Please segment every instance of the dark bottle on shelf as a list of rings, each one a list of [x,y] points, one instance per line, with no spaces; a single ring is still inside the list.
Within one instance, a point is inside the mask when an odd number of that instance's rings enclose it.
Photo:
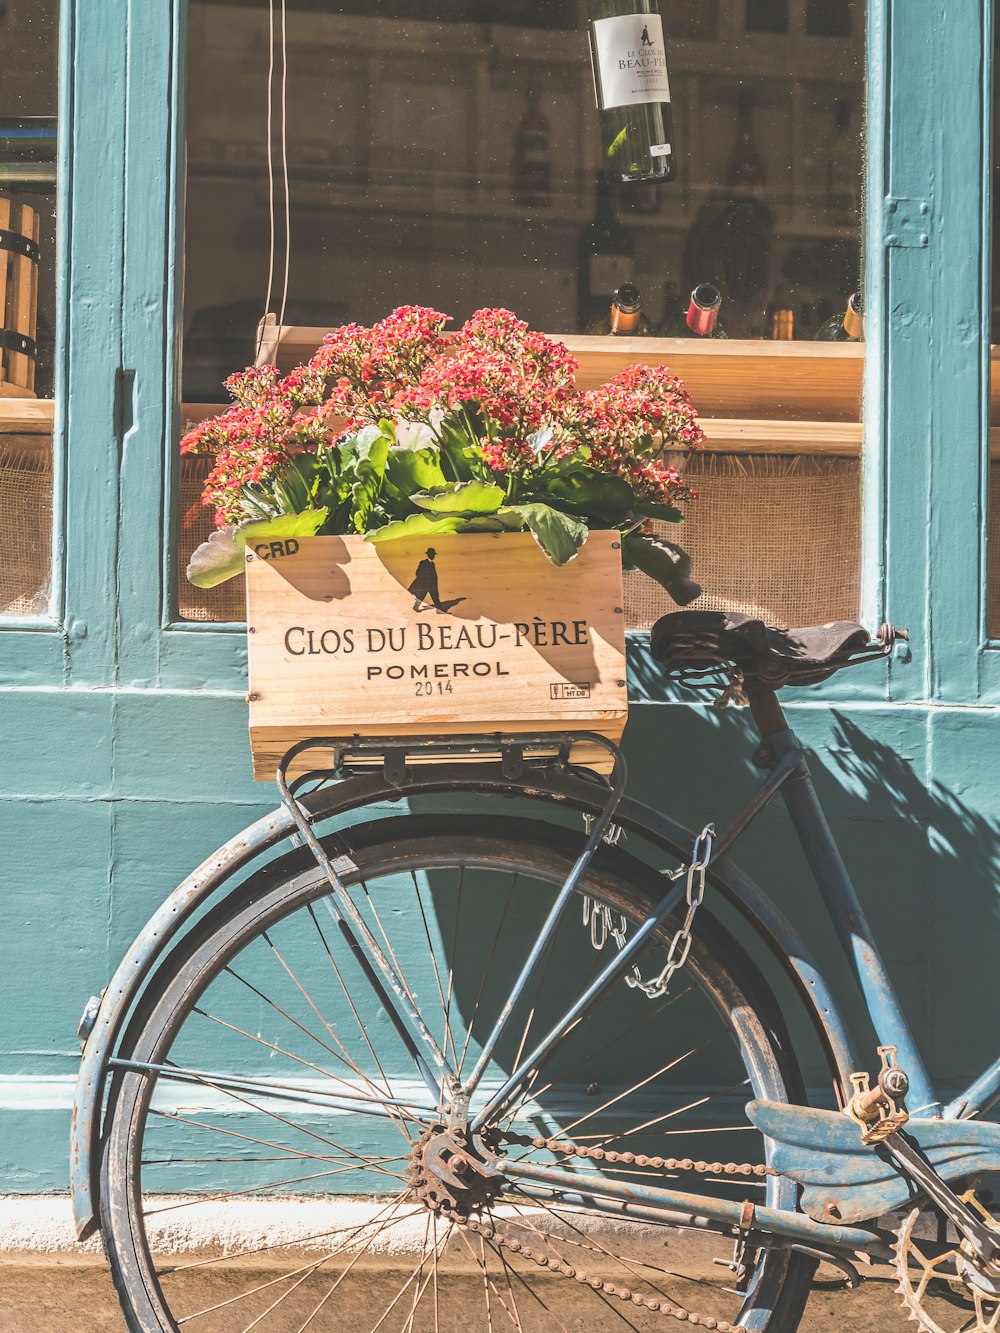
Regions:
[[[591,335],[638,336],[652,336],[653,327],[642,311],[642,292],[635,283],[627,282],[618,287],[613,294],[608,313],[602,317],[593,321],[586,331]]]
[[[614,291],[632,277],[635,249],[631,234],[617,216],[612,185],[600,174],[596,184],[596,204],[594,218],[580,230],[577,243],[577,328],[583,333],[595,318],[606,318]]]
[[[863,307],[861,293],[853,293],[849,299],[846,309],[833,315],[820,326],[815,335],[817,341],[847,341],[856,342],[864,340]]]
[[[661,19],[654,0],[588,0],[588,27],[592,65],[605,172],[612,181],[670,181],[677,173],[666,53]]]
[[[548,207],[551,203],[551,182],[552,172],[551,149],[551,124],[541,107],[536,90],[529,85],[525,110],[515,132],[512,175],[513,197],[515,203],[524,207]]]
[[[727,333],[718,318],[722,303],[722,294],[714,284],[702,283],[695,287],[690,296],[686,311],[668,311],[659,329],[659,337],[697,337],[728,338]]]
[[[735,192],[742,194],[757,193],[765,184],[765,175],[762,162],[757,148],[753,125],[754,100],[750,89],[740,88],[736,98],[737,122],[737,138],[726,172],[726,184]]]

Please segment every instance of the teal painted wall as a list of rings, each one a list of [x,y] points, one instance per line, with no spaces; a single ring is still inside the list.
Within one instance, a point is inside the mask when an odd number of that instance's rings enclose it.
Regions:
[[[171,624],[169,536],[173,506],[179,121],[176,90],[183,85],[182,7],[162,0],[65,0],[60,278],[62,359],[58,389],[56,610],[51,623],[0,625],[0,708],[6,761],[0,774],[4,858],[0,942],[5,1018],[0,1039],[0,1190],[64,1189],[70,1086],[76,1063],[75,1021],[156,904],[205,855],[272,804],[269,791],[250,782],[243,699],[243,648],[238,632]],[[996,1054],[994,957],[1000,942],[1000,647],[987,641],[984,593],[987,396],[987,183],[990,17],[979,0],[870,0],[868,346],[866,373],[865,611],[869,625],[886,616],[912,631],[912,652],[798,696],[792,722],[815,756],[818,785],[934,1074],[946,1087],[960,1085]],[[631,680],[637,702],[627,741],[633,785],[691,824],[725,818],[751,780],[745,716],[664,701],[639,651]],[[750,832],[738,858],[793,915],[823,958],[830,958],[830,932],[787,829],[773,810]],[[116,384],[121,370],[136,371],[134,423],[123,439],[114,433]]]

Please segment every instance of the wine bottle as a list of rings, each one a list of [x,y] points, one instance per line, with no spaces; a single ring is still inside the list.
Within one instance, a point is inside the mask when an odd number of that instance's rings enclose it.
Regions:
[[[598,335],[631,336],[652,336],[653,326],[642,311],[642,297],[640,289],[633,283],[629,282],[621,285],[614,292],[610,306],[609,313],[591,323],[587,330],[589,334]]]
[[[753,95],[750,89],[742,88],[737,92],[736,103],[738,128],[736,142],[726,171],[726,183],[733,191],[743,194],[756,193],[765,184],[765,175],[762,162],[756,144],[753,126]]]
[[[548,207],[551,203],[551,124],[541,107],[537,91],[529,85],[525,110],[515,133],[512,176],[514,203],[524,207]]]
[[[605,169],[609,179],[624,181],[670,181],[677,175],[668,75],[662,21],[653,0],[588,0],[590,50]]]
[[[686,311],[667,311],[659,330],[659,337],[699,337],[728,338],[727,333],[718,318],[722,303],[722,294],[714,284],[701,283],[692,291]]]
[[[863,307],[861,294],[856,292],[850,297],[844,312],[835,314],[825,321],[816,332],[815,339],[821,341],[864,341]]]
[[[577,327],[582,333],[596,318],[606,318],[614,290],[632,278],[635,250],[631,234],[617,216],[612,186],[602,174],[597,177],[595,217],[579,233],[577,245]]]
[[[770,339],[782,341],[794,339],[794,312],[792,308],[782,306],[772,310],[770,322]]]

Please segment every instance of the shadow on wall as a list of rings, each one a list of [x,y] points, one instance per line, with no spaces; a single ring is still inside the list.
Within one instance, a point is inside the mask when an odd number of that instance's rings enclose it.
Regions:
[[[919,1035],[934,1077],[947,1084],[962,1086],[998,1055],[986,1015],[995,1012],[994,978],[1000,937],[1000,782],[989,779],[1000,761],[996,718],[985,712],[953,734],[934,726],[929,711],[873,708],[851,714],[837,709],[796,708],[790,691],[783,696],[792,725],[809,754],[815,785],[907,1012]],[[751,760],[756,740],[749,711],[699,707],[636,708],[627,738],[631,792],[696,829],[710,819],[723,826],[760,777]],[[824,909],[781,802],[777,800],[738,843],[733,857],[787,913],[829,970],[864,1052],[872,1039]]]

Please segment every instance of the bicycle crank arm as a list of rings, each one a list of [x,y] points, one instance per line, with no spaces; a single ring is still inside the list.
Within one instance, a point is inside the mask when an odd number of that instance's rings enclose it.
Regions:
[[[581,1199],[584,1206],[605,1213],[615,1211],[623,1219],[661,1220],[676,1224],[679,1217],[697,1228],[711,1223],[800,1242],[821,1249],[854,1252],[859,1250],[880,1258],[891,1259],[892,1251],[888,1236],[874,1229],[831,1225],[814,1221],[805,1215],[782,1209],[754,1206],[749,1220],[744,1203],[721,1198],[609,1180],[599,1176],[500,1158],[503,1174],[516,1186],[523,1182],[535,1183]]]
[[[898,1131],[887,1136],[883,1141],[884,1146],[907,1174],[974,1247],[979,1258],[986,1264],[994,1263],[1000,1251],[997,1234],[985,1225],[938,1175],[919,1149],[904,1133]]]

